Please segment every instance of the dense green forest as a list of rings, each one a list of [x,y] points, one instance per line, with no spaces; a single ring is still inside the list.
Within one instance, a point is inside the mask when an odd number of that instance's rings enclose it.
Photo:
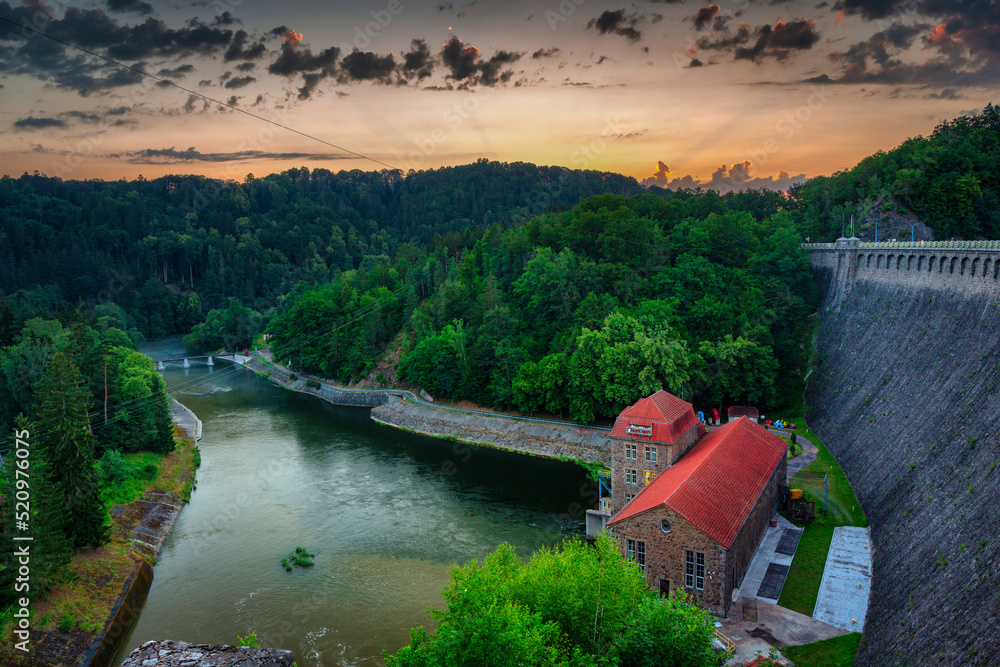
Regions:
[[[0,440],[0,456],[4,462],[0,490],[0,608],[16,597],[13,583],[17,567],[14,556],[15,517],[30,524],[34,541],[30,585],[33,595],[47,589],[78,548],[106,543],[108,492],[132,473],[121,453],[142,451],[165,453],[173,449],[174,441],[164,382],[149,358],[136,351],[128,334],[91,314],[90,323],[78,311],[66,327],[59,319],[46,319],[25,311],[26,319],[7,309],[6,328],[11,338],[0,349],[0,427],[5,435]],[[30,454],[26,457],[15,454],[18,448]]]
[[[789,193],[798,216],[800,231],[814,241],[830,241],[841,235],[843,220],[856,213],[863,224],[855,230],[870,241],[875,218],[888,223],[888,211],[912,213],[931,228],[937,240],[954,239],[1000,238],[1000,126],[1000,108],[989,104],[980,114],[960,117],[940,123],[929,136],[912,138],[889,152],[880,151],[864,159],[852,169],[826,177],[817,177],[791,188]],[[909,223],[900,230],[909,238]],[[895,228],[883,226],[882,231],[897,232]]]
[[[371,371],[387,342],[403,332],[399,376],[441,397],[471,399],[479,404],[569,415],[584,422],[616,414],[623,406],[662,387],[686,397],[715,404],[730,402],[791,403],[800,392],[800,370],[805,360],[806,317],[815,309],[817,297],[809,262],[783,195],[761,190],[725,196],[684,192],[633,196],[603,195],[587,199],[568,211],[544,213],[519,226],[491,225],[472,237],[454,235],[430,246],[403,244],[392,262],[344,273],[329,285],[298,287],[267,326],[274,354],[301,369],[351,382]]]
[[[474,164],[415,173],[404,178],[394,171],[371,172],[297,168],[260,178],[248,175],[243,182],[213,180],[200,176],[169,176],[152,180],[69,181],[37,175],[0,178],[0,290],[16,301],[45,301],[15,306],[55,308],[59,301],[116,304],[123,310],[122,325],[152,339],[190,331],[212,309],[225,308],[231,298],[263,314],[299,282],[327,284],[341,272],[386,263],[404,241],[425,246],[441,236],[464,235],[497,222],[513,223],[553,207],[568,207],[585,197],[608,192],[634,192],[641,189],[635,180],[618,174],[481,161]],[[43,295],[15,295],[41,286],[49,291]]]

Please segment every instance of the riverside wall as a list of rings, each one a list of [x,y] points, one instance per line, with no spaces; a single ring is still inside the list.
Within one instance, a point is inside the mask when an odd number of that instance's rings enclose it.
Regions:
[[[434,437],[453,439],[467,443],[550,458],[568,458],[610,466],[611,453],[609,431],[559,424],[530,422],[487,416],[481,413],[469,414],[430,407],[393,397],[382,405],[372,410],[371,418],[381,424]]]
[[[994,500],[1000,493],[1000,303],[997,251],[987,248],[847,247],[809,251],[824,299],[816,341],[815,364],[805,392],[809,424],[831,450],[848,477],[870,520],[874,585],[856,665],[861,667],[889,665],[962,665],[995,664],[1000,635],[1000,515]]]

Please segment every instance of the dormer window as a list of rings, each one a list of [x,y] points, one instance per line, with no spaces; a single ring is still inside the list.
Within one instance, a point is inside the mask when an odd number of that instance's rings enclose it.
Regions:
[[[652,433],[652,426],[646,426],[631,424],[626,429],[627,434],[634,437],[651,437]]]

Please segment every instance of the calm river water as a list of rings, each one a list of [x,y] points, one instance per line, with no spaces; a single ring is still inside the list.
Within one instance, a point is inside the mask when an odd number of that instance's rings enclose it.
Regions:
[[[313,397],[285,391],[243,369],[219,361],[216,366],[167,367],[164,376],[171,391],[203,420],[202,463],[190,504],[183,510],[157,561],[152,589],[118,659],[147,640],[178,639],[194,643],[235,644],[238,636],[254,631],[270,646],[293,649],[299,667],[383,664],[381,650],[395,651],[407,642],[411,626],[433,626],[425,607],[443,607],[438,593],[448,580],[448,565],[483,556],[504,541],[513,544],[525,556],[540,547],[583,532],[582,516],[570,516],[572,504],[588,506],[594,490],[583,469],[573,465],[411,435],[373,423],[366,409],[331,406]],[[279,560],[299,545],[316,554],[314,567],[285,572]]]

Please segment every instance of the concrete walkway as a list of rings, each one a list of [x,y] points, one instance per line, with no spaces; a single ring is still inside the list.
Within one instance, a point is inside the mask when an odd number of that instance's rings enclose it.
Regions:
[[[738,592],[739,597],[752,597],[773,604],[777,604],[777,598],[768,598],[758,597],[757,594],[769,565],[775,563],[781,565],[790,566],[794,556],[776,553],[776,548],[785,529],[797,529],[789,521],[779,514],[777,528],[768,527],[763,538],[742,582]]]
[[[757,616],[744,619],[738,603],[731,609],[729,618],[721,620],[720,632],[733,640],[736,646],[733,657],[725,665],[730,666],[741,666],[753,660],[759,653],[766,656],[772,647],[780,650],[788,646],[806,644],[846,634],[844,630],[834,627],[810,617],[775,605],[761,603],[757,605]]]
[[[862,632],[869,601],[871,582],[871,558],[869,528],[851,527],[836,527],[834,532],[815,607],[813,617],[836,627],[853,632]]]

